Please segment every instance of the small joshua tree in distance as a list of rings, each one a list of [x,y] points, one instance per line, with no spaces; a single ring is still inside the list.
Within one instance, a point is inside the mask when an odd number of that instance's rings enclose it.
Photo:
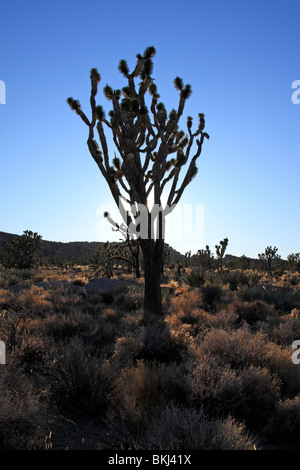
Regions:
[[[215,245],[217,258],[219,263],[219,272],[222,273],[223,263],[223,259],[226,249],[228,245],[228,238],[224,238],[224,240],[220,241],[220,243],[219,245]]]
[[[271,246],[267,246],[264,253],[258,254],[258,258],[266,263],[267,269],[269,273],[270,274],[271,274],[272,262],[274,260],[282,258],[280,257],[282,256],[278,255],[277,254],[278,249],[275,245],[274,248]]]

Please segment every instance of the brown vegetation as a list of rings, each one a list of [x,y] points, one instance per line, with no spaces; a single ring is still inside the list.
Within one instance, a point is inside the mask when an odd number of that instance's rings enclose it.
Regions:
[[[248,282],[232,289],[236,269],[231,274],[212,272],[205,273],[199,287],[194,287],[194,277],[176,277],[176,265],[165,269],[163,304],[165,315],[165,329],[144,327],[143,319],[141,281],[109,292],[89,292],[83,297],[72,283],[47,289],[33,285],[38,280],[68,279],[81,287],[89,277],[89,267],[74,267],[64,271],[51,268],[40,268],[31,272],[3,271],[0,278],[0,338],[7,344],[7,364],[0,366],[0,449],[133,449],[174,450],[295,448],[299,442],[300,390],[300,368],[291,361],[292,342],[300,338],[300,315],[299,276],[288,271],[276,279],[267,278],[273,289],[265,290],[260,285],[267,282],[261,273],[242,271]],[[9,276],[15,286],[20,284],[23,288],[15,291],[9,288]],[[254,275],[259,277],[255,287],[250,285]],[[151,357],[146,354],[152,347],[153,353]]]

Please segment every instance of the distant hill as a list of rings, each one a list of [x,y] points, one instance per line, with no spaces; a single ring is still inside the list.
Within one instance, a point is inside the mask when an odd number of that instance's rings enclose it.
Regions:
[[[39,256],[45,261],[58,260],[62,260],[68,263],[84,264],[88,264],[92,255],[93,255],[100,245],[105,244],[102,242],[69,242],[65,243],[61,242],[55,242],[43,240],[43,246]],[[0,231],[0,252],[5,242],[10,243],[15,239],[20,235],[3,232]]]
[[[40,255],[43,261],[48,261],[48,262],[61,260],[67,263],[72,263],[85,265],[89,263],[91,258],[99,247],[104,245],[104,242],[62,242],[56,242],[43,240],[43,246]],[[8,233],[0,231],[0,252],[5,242],[10,243],[20,235]],[[172,248],[171,251],[170,261],[176,262],[181,260],[185,257],[180,253]]]

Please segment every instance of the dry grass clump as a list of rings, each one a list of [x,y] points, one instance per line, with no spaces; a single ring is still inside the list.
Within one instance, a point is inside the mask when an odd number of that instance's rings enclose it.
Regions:
[[[265,289],[260,286],[256,287],[244,287],[239,290],[239,295],[242,301],[251,302],[256,300],[260,300],[272,305],[281,313],[286,313],[290,312],[294,308],[300,308],[300,291],[293,292],[295,291],[289,289],[285,291],[278,289]]]
[[[228,330],[236,329],[238,327],[239,323],[237,314],[231,309],[225,309],[219,310],[215,313],[211,313],[199,308],[195,308],[187,313],[184,311],[177,314],[173,313],[166,317],[166,321],[170,326],[170,328],[179,334],[192,337],[201,340],[209,330],[218,328]]]
[[[229,417],[225,419],[208,419],[202,410],[197,411],[193,409],[171,405],[164,408],[161,413],[159,418],[154,420],[150,423],[143,439],[139,443],[142,449],[153,450],[238,450],[256,450],[256,444],[253,438],[249,436],[244,425]]]
[[[49,315],[41,325],[41,332],[45,335],[54,338],[57,342],[65,340],[75,336],[87,337],[93,334],[98,326],[98,322],[95,322],[94,316],[87,314],[82,314],[79,308],[75,308],[67,314],[66,313]]]
[[[117,307],[122,308],[122,310],[126,312],[130,312],[135,311],[143,307],[143,295],[140,293],[123,293],[125,292],[118,294],[114,300],[114,305]]]
[[[278,442],[284,444],[288,444],[289,441],[294,441],[294,448],[298,448],[299,437],[300,433],[300,394],[292,399],[283,400],[277,403],[276,407],[267,427],[266,427],[264,432],[265,434],[271,442]]]
[[[289,272],[284,273],[279,280],[277,284],[280,286],[285,287],[295,287],[299,288],[300,286],[300,273],[298,272],[293,272],[289,271]]]
[[[203,340],[198,346],[196,351],[197,355],[200,359],[206,356],[213,356],[217,362],[221,365],[229,364],[234,369],[239,370],[253,366],[267,369],[272,375],[276,374],[280,380],[282,385],[282,391],[286,393],[295,393],[300,388],[300,376],[295,365],[291,362],[291,350],[282,348],[277,344],[270,342],[267,336],[259,332],[253,333],[246,326],[234,331],[228,331],[220,329],[209,331]]]
[[[203,272],[201,270],[197,269],[193,269],[187,268],[183,277],[183,282],[189,286],[198,288],[204,285],[205,280],[205,276]]]
[[[176,314],[180,314],[189,315],[191,311],[201,307],[202,305],[202,300],[201,295],[199,290],[193,289],[185,289],[181,295],[176,296],[172,298],[171,305],[171,309],[172,313]]]
[[[245,321],[250,325],[256,322],[262,321],[266,321],[270,318],[278,317],[279,315],[275,308],[275,306],[267,303],[261,300],[256,300],[251,302],[247,302],[235,301],[227,308],[232,310],[234,314],[236,314],[238,321]]]
[[[117,338],[112,359],[117,365],[118,369],[129,365],[134,365],[136,361],[142,354],[143,347],[143,343],[142,338],[139,332],[133,333]]]
[[[53,417],[45,399],[46,390],[41,391],[35,390],[31,381],[24,373],[23,368],[12,366],[1,367],[0,378],[0,393],[1,397],[0,404],[0,450],[24,450],[45,449],[45,437],[51,421]]]
[[[51,375],[52,393],[56,403],[67,407],[76,408],[78,412],[82,414],[93,415],[95,419],[100,419],[102,413],[106,411],[109,403],[109,397],[113,390],[114,373],[106,359],[94,355],[93,349],[88,347],[79,337],[74,337],[57,349],[57,358],[51,370]]]
[[[162,409],[169,403],[180,403],[184,401],[187,393],[187,386],[184,380],[183,371],[180,365],[174,363],[168,364],[163,364],[158,362],[148,363],[142,360],[138,360],[134,366],[128,367],[121,370],[116,382],[116,392],[113,400],[114,404],[114,408],[120,410],[122,416],[136,431],[141,427],[143,427],[146,421],[154,416],[159,416]]]
[[[24,306],[35,313],[40,313],[40,314],[44,313],[50,309],[51,307],[50,297],[50,293],[46,290],[37,286],[33,286],[29,289],[23,290],[18,296],[18,301],[24,304]]]
[[[172,329],[167,321],[160,320],[151,324],[144,328],[143,333],[143,343],[144,345],[142,354],[145,359],[150,360],[156,360],[167,363],[175,361],[181,362],[185,358],[192,340],[191,336],[188,329]]]
[[[50,293],[42,288],[35,286],[33,286],[27,289],[23,289],[18,293],[13,293],[9,291],[3,290],[0,291],[0,307],[6,311],[11,310],[25,311],[32,314],[36,314],[43,315],[51,309],[52,305],[50,299]]]
[[[226,416],[230,415],[244,422],[249,426],[258,428],[265,424],[271,415],[276,403],[280,398],[280,382],[277,376],[273,376],[266,368],[252,367],[236,371],[229,364],[221,365],[212,357],[204,357],[202,362],[192,363],[189,376],[190,392],[190,398],[191,402],[196,408],[203,407],[210,416]]]
[[[279,344],[286,347],[290,347],[295,339],[300,339],[300,317],[299,315],[300,311],[297,309],[293,309],[289,315],[281,316],[280,320],[276,326],[272,330],[270,335],[273,340]]]

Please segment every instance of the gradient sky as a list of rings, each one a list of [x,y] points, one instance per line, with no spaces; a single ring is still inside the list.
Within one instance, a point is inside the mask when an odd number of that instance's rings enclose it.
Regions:
[[[65,102],[69,96],[80,100],[83,110],[89,114],[90,68],[97,67],[102,77],[97,100],[107,111],[111,108],[101,92],[107,82],[115,89],[127,85],[117,69],[119,60],[125,58],[133,68],[136,53],[143,53],[147,46],[154,45],[157,51],[153,72],[161,99],[169,111],[178,104],[178,93],[173,86],[173,79],[178,75],[192,85],[193,92],[184,114],[193,116],[196,124],[199,111],[204,113],[210,140],[205,142],[198,164],[199,172],[184,194],[179,208],[171,216],[166,241],[183,253],[191,247],[193,252],[207,244],[212,248],[223,238],[229,237],[228,253],[256,257],[268,245],[277,246],[282,258],[300,250],[299,196],[300,144],[300,106],[292,103],[292,82],[300,79],[299,55],[300,33],[300,0],[257,0],[199,1],[156,0],[149,2],[133,0],[104,2],[100,0],[66,1],[6,0],[1,3],[0,45],[1,49],[0,78],[6,85],[6,104],[0,104],[0,164],[1,186],[0,231],[20,234],[27,229],[40,233],[46,241],[104,241],[115,238],[103,217],[104,209],[114,214],[113,200],[102,176],[87,149],[87,128]],[[200,211],[201,235],[193,239],[180,229],[185,211],[190,210],[196,215],[197,206]]]

